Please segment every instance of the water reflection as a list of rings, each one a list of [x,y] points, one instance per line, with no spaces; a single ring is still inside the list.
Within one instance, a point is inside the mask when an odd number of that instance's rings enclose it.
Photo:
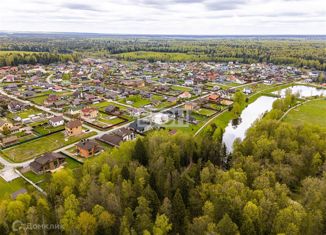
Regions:
[[[272,105],[276,98],[272,97],[263,96],[259,98],[254,102],[244,109],[240,117],[240,118],[232,120],[227,126],[223,135],[223,142],[226,146],[228,152],[231,152],[233,144],[236,138],[240,138],[242,140],[245,136],[245,134],[248,128],[259,118],[266,112],[271,110],[272,109]]]

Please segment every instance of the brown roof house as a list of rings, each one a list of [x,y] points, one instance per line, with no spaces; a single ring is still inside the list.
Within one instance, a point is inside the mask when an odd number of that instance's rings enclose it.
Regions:
[[[132,140],[136,137],[135,133],[131,130],[126,128],[122,128],[112,133],[108,134],[104,134],[103,136],[98,139],[99,140],[112,146],[117,147],[121,144],[121,142]]]
[[[95,155],[102,151],[103,149],[98,143],[92,140],[86,139],[87,140],[83,140],[76,144],[77,152],[80,156],[87,158]]]
[[[82,122],[80,120],[76,119],[74,120],[72,120],[67,123],[65,127],[65,134],[68,136],[77,136],[82,134]]]
[[[58,153],[45,153],[44,155],[40,157],[35,159],[31,164],[30,162],[30,167],[33,172],[37,174],[41,174],[49,171],[53,171],[57,169],[62,166],[65,162],[65,156],[62,155]]]
[[[98,110],[94,108],[90,107],[85,107],[87,108],[83,108],[81,111],[81,117],[85,119],[95,119],[98,115]]]

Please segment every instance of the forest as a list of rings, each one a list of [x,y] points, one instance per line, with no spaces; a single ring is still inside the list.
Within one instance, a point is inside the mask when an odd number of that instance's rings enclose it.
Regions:
[[[36,52],[4,51],[0,52],[0,67],[5,66],[16,66],[22,64],[48,64],[58,62],[66,62],[71,61],[73,62],[78,60],[78,55],[76,54],[62,54],[43,52]]]
[[[233,154],[228,154],[221,142],[222,130],[213,123],[201,138],[196,139],[185,133],[170,134],[164,130],[155,132],[131,142],[127,142],[98,158],[84,163],[83,167],[75,171],[61,170],[52,175],[46,188],[47,196],[43,196],[38,193],[31,193],[18,196],[16,200],[9,199],[0,201],[0,234],[10,233],[12,221],[20,220],[24,223],[39,223],[60,224],[65,234],[119,234],[123,235],[150,234],[219,234],[223,235],[246,234],[301,234],[307,235],[326,234],[326,132],[317,127],[306,125],[295,126],[277,120],[286,107],[295,105],[295,96],[287,95],[286,99],[280,99],[274,103],[273,110],[250,128],[245,139],[235,143]],[[48,231],[55,233],[59,231]]]
[[[326,41],[317,38],[315,39],[289,38],[283,39],[277,38],[273,39],[269,37],[261,39],[257,38],[203,38],[190,38],[152,37],[126,36],[122,37],[104,36],[100,37],[95,35],[91,37],[65,36],[59,36],[49,35],[20,37],[14,34],[4,37],[0,37],[0,51],[14,51],[47,52],[52,54],[69,55],[73,55],[73,53],[81,53],[87,56],[89,55],[114,56],[121,59],[128,60],[146,59],[150,61],[204,61],[227,62],[231,61],[245,63],[253,63],[262,62],[278,64],[284,64],[321,70],[326,70],[326,65],[325,61],[326,57]]]

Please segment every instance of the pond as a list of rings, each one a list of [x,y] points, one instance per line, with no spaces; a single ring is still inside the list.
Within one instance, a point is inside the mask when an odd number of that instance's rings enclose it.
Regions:
[[[322,95],[326,96],[326,89],[322,89],[314,87],[307,86],[301,85],[297,85],[284,89],[274,92],[272,93],[280,95],[282,97],[284,97],[287,89],[291,89],[292,94],[299,94],[299,97],[303,98],[313,96],[318,96]]]
[[[242,140],[244,139],[247,129],[259,118],[266,112],[271,110],[272,109],[272,105],[276,98],[272,97],[263,96],[259,98],[254,102],[247,106],[248,107],[244,109],[238,121],[231,120],[228,126],[227,126],[223,135],[223,142],[226,146],[227,150],[227,152],[231,152],[232,150],[235,139],[239,138]]]
[[[247,129],[251,127],[252,124],[266,112],[272,110],[272,105],[276,98],[264,96],[262,96],[255,101],[246,108],[243,111],[239,119],[230,121],[224,132],[223,137],[223,142],[226,146],[228,152],[232,152],[235,139],[239,138],[242,140],[244,139]],[[296,85],[289,88],[283,89],[272,93],[285,97],[284,96],[287,89],[291,89],[292,93],[294,94],[298,93],[300,97],[305,98],[305,97],[325,95],[326,97],[326,89],[321,89],[314,87],[307,86],[301,85]]]

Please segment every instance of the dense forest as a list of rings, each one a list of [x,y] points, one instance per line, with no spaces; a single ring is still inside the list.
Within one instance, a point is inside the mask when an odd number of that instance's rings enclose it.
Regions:
[[[224,235],[243,234],[312,234],[326,234],[326,132],[314,126],[294,126],[277,120],[286,107],[293,106],[296,101],[295,97],[290,95],[274,103],[273,110],[261,120],[256,122],[242,142],[236,141],[232,155],[226,153],[225,147],[221,143],[221,129],[213,124],[201,138],[195,139],[184,133],[170,134],[166,131],[157,131],[114,149],[106,155],[85,163],[82,168],[75,171],[63,170],[53,174],[46,189],[46,198],[36,193],[21,195],[15,200],[2,200],[0,206],[0,234],[7,234],[11,229],[11,223],[17,219],[25,223],[46,223],[53,224],[60,223],[65,234],[119,234],[123,235],[144,234],[220,234]]]
[[[305,39],[293,38],[281,39],[277,38],[273,39],[269,38],[263,39],[256,38],[250,39],[222,38],[218,39],[210,38],[203,39],[189,38],[189,39],[162,37],[138,37],[134,36],[124,37],[114,37],[110,36],[102,37],[76,37],[45,35],[37,37],[30,36],[20,37],[13,35],[8,35],[5,37],[0,37],[0,51],[20,51],[43,52],[65,54],[69,54],[78,52],[87,53],[97,53],[108,56],[113,55],[119,58],[128,60],[147,59],[151,61],[161,60],[164,61],[211,61],[222,62],[237,61],[243,63],[249,63],[264,62],[278,64],[285,64],[294,65],[298,67],[307,67],[322,70],[326,70],[326,65],[325,61],[326,57],[326,42],[319,39]]]
[[[16,66],[22,64],[47,64],[58,62],[66,62],[71,61],[73,62],[78,60],[78,58],[77,54],[62,54],[43,52],[29,52],[9,51],[2,51],[4,52],[0,52],[0,67],[3,66]]]

